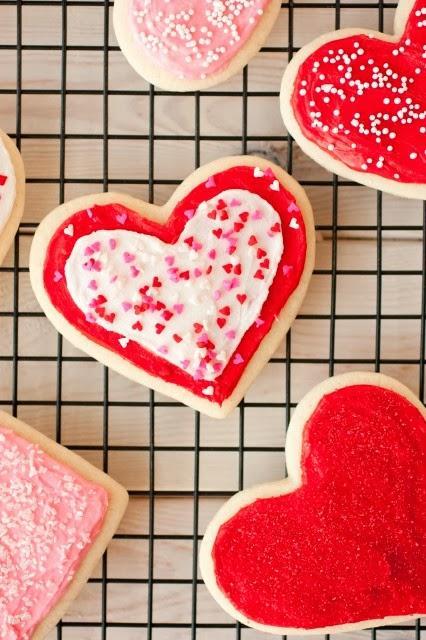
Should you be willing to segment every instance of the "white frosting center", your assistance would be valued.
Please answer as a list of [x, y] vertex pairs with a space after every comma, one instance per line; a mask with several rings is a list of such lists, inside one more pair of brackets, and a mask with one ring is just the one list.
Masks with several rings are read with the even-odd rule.
[[[88, 320], [120, 335], [119, 342], [124, 352], [132, 340], [183, 369], [196, 379], [212, 381], [222, 372], [249, 327], [257, 321], [273, 280], [284, 249], [279, 215], [269, 203], [258, 195], [243, 189], [229, 189], [200, 204], [195, 212], [186, 212], [189, 219], [178, 241], [172, 246], [154, 237], [127, 230], [100, 230], [77, 239], [65, 267], [66, 282], [71, 297]], [[243, 362], [240, 355], [235, 354], [236, 365]]]

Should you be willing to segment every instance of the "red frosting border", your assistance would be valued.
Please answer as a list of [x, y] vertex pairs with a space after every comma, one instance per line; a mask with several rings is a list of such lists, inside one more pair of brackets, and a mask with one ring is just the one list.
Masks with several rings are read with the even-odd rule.
[[[81, 237], [101, 229], [124, 229], [155, 236], [165, 242], [175, 244], [189, 219], [184, 212], [196, 209], [201, 202], [210, 199], [226, 189], [245, 189], [256, 193], [270, 203], [281, 217], [284, 246], [284, 251], [267, 299], [264, 304], [261, 313], [263, 324], [259, 326], [253, 325], [248, 329], [237, 348], [244, 361], [240, 364], [234, 364], [232, 356], [225, 369], [215, 380], [213, 396], [207, 399], [220, 404], [230, 396], [238, 383], [245, 368], [287, 301], [298, 285], [304, 269], [307, 247], [306, 232], [302, 212], [295, 205], [295, 197], [281, 186], [279, 191], [271, 190], [270, 185], [274, 178], [272, 174], [259, 178], [253, 176], [254, 166], [237, 166], [215, 174], [213, 178], [196, 186], [178, 203], [165, 224], [159, 224], [120, 204], [96, 205], [90, 209], [76, 212], [64, 221], [56, 230], [50, 241], [46, 252], [43, 275], [44, 285], [52, 304], [65, 318], [72, 325], [84, 335], [98, 344], [111, 350], [153, 376], [178, 385], [205, 399], [202, 391], [206, 382], [194, 380], [188, 373], [131, 340], [124, 353], [118, 343], [119, 334], [88, 322], [69, 294], [64, 276], [57, 281], [57, 272], [63, 276], [66, 262], [77, 240]], [[74, 228], [73, 237], [64, 234], [64, 228], [71, 224]], [[289, 222], [294, 217], [300, 228], [289, 228]]]

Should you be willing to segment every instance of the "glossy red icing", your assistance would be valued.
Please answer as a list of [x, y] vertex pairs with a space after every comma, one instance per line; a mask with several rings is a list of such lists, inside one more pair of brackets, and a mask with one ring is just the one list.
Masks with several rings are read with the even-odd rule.
[[292, 493], [280, 497], [261, 499], [242, 509], [220, 528], [213, 550], [217, 582], [237, 609], [253, 620], [267, 625], [312, 629], [353, 622], [426, 612], [426, 423], [419, 411], [404, 398], [394, 392], [373, 386], [359, 385], [344, 388], [323, 397], [305, 427], [303, 442], [303, 485]]
[[300, 66], [294, 87], [292, 102], [294, 113], [304, 135], [326, 152], [352, 169], [407, 183], [424, 183], [426, 179], [426, 96], [425, 92], [426, 24], [426, 0], [416, 0], [404, 33], [398, 42], [388, 42], [361, 34], [327, 42], [310, 55]]
[[[306, 237], [302, 214], [296, 206], [294, 196], [282, 189], [275, 191], [270, 188], [271, 177], [260, 178], [253, 175], [254, 167], [240, 166], [216, 174], [196, 187], [177, 205], [166, 224], [162, 225], [151, 221], [137, 213], [117, 204], [93, 207], [90, 211], [79, 211], [66, 220], [57, 230], [49, 244], [44, 267], [44, 283], [52, 303], [69, 322], [85, 335], [99, 344], [110, 349], [150, 374], [179, 385], [204, 398], [202, 390], [205, 383], [196, 380], [183, 370], [131, 340], [124, 352], [118, 343], [119, 335], [87, 321], [84, 315], [71, 298], [63, 275], [65, 264], [78, 238], [100, 229], [126, 229], [154, 236], [173, 245], [177, 241], [185, 226], [188, 219], [186, 212], [195, 210], [200, 203], [227, 189], [246, 189], [257, 194], [269, 202], [280, 215], [285, 249], [267, 299], [261, 313], [263, 323], [253, 324], [245, 334], [238, 347], [238, 358], [232, 357], [223, 372], [215, 379], [214, 392], [209, 399], [220, 404], [230, 395], [237, 384], [247, 364], [270, 329], [275, 319], [298, 284], [304, 268], [306, 253]], [[293, 218], [298, 223], [298, 228], [288, 226]], [[73, 235], [67, 235], [66, 229], [72, 227]]]

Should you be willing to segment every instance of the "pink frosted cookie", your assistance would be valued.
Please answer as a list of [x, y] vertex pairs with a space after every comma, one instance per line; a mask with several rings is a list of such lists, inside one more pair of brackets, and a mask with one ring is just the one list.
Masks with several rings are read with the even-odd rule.
[[87, 196], [61, 206], [44, 219], [35, 235], [30, 258], [31, 281], [37, 298], [50, 320], [71, 342], [97, 359], [132, 379], [173, 397], [212, 416], [223, 417], [237, 404], [250, 383], [275, 350], [296, 314], [305, 293], [313, 266], [315, 239], [310, 205], [302, 188], [280, 168], [259, 158], [245, 156], [218, 160], [194, 172], [177, 190], [168, 203], [159, 207], [114, 193]]
[[18, 228], [23, 212], [24, 207], [25, 185], [25, 179], [23, 163], [19, 152], [10, 138], [0, 129], [0, 265], [8, 251]]
[[278, 0], [225, 0], [218, 2], [210, 0], [115, 0], [114, 11], [114, 26], [119, 45], [135, 70], [150, 82], [164, 89], [182, 91], [198, 90], [220, 83], [239, 71], [260, 48], [268, 35], [278, 15], [282, 3]]
[[294, 57], [284, 73], [281, 94], [282, 115], [287, 128], [304, 152], [330, 171], [365, 185], [401, 196], [426, 199], [426, 96], [425, 92], [426, 24], [426, 0], [400, 0], [395, 17], [395, 34], [391, 36], [372, 31], [359, 29], [345, 29], [323, 35], [301, 49]]
[[120, 521], [126, 507], [128, 498], [126, 491], [112, 479], [75, 454], [47, 438], [27, 425], [0, 411], [0, 638], [7, 640], [42, 640], [62, 616], [89, 577]]

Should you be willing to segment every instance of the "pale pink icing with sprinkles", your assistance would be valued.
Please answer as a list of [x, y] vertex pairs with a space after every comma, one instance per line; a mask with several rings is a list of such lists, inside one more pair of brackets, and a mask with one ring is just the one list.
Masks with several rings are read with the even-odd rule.
[[134, 36], [147, 55], [158, 65], [181, 78], [202, 79], [222, 70], [248, 40], [271, 0], [130, 0], [130, 21]]
[[[154, 237], [123, 229], [96, 231], [77, 240], [65, 265], [65, 276], [70, 295], [88, 320], [116, 333], [123, 349], [133, 340], [189, 373], [196, 380], [214, 381], [222, 372], [249, 327], [258, 319], [284, 250], [280, 218], [275, 209], [259, 195], [243, 189], [229, 189], [200, 204], [188, 222], [177, 243], [170, 245]], [[241, 357], [236, 357], [235, 364], [243, 364]], [[211, 391], [209, 384], [204, 391], [207, 396]]]
[[64, 465], [57, 462], [38, 447], [5, 428], [0, 427], [0, 639], [5, 640], [27, 640], [63, 594], [101, 527], [108, 506], [108, 496], [104, 488], [89, 482]]

